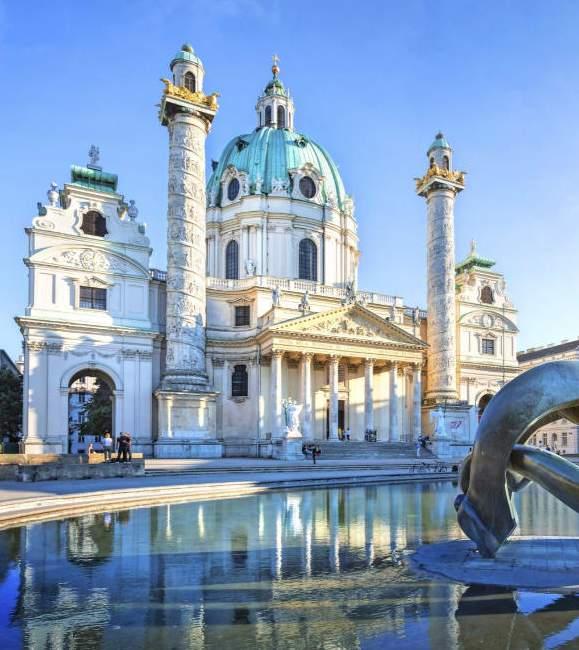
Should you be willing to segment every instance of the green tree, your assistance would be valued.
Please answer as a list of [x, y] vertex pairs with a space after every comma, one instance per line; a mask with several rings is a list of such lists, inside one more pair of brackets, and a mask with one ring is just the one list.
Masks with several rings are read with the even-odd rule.
[[97, 378], [97, 389], [91, 399], [83, 408], [83, 413], [85, 417], [85, 421], [80, 425], [80, 431], [81, 435], [100, 435], [105, 431], [111, 431], [112, 425], [112, 390], [107, 382]]
[[15, 375], [7, 369], [2, 369], [0, 372], [0, 434], [9, 435], [12, 442], [16, 441], [21, 433], [22, 421], [22, 403], [23, 397], [22, 378]]

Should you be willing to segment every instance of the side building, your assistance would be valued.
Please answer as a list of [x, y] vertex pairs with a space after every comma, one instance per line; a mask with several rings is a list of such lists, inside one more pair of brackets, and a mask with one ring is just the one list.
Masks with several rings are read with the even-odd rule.
[[[579, 454], [579, 426], [565, 419], [560, 419], [541, 427], [531, 438], [530, 443], [540, 447], [548, 447], [552, 450], [564, 454]], [[551, 344], [541, 347], [535, 347], [519, 352], [517, 356], [521, 372], [550, 361], [561, 360], [579, 360], [579, 338], [571, 340], [564, 340], [557, 344]]]

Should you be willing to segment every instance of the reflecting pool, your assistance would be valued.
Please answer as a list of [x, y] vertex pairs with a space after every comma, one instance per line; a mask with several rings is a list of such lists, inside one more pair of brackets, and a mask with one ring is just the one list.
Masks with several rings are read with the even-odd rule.
[[[512, 589], [468, 586], [416, 576], [406, 564], [402, 552], [422, 544], [461, 537], [452, 504], [457, 487], [448, 482], [269, 492], [245, 498], [199, 502], [85, 516], [0, 532], [0, 649], [27, 648], [38, 650], [163, 648], [364, 649], [539, 648], [579, 648], [579, 594], [549, 594]], [[579, 516], [540, 489], [532, 486], [517, 497], [522, 534], [579, 536]]]

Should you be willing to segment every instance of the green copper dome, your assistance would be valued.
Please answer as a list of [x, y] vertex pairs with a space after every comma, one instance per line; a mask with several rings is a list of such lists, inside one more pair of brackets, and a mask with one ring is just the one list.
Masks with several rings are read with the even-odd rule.
[[194, 63], [202, 67], [202, 63], [200, 59], [196, 56], [193, 49], [191, 45], [187, 44], [183, 44], [180, 51], [176, 53], [171, 62], [170, 66], [171, 70], [175, 64], [179, 62], [185, 61]]
[[272, 190], [272, 180], [291, 181], [289, 170], [302, 168], [309, 163], [318, 174], [324, 177], [321, 191], [324, 202], [333, 196], [341, 209], [344, 205], [344, 201], [347, 195], [338, 168], [326, 150], [306, 136], [291, 130], [263, 127], [249, 134], [238, 136], [229, 142], [214, 169], [207, 186], [207, 197], [216, 197], [216, 205], [221, 205], [221, 179], [229, 166], [234, 166], [237, 170], [248, 174], [250, 194], [256, 194], [256, 182], [261, 179], [260, 193], [269, 194]]
[[285, 88], [283, 84], [279, 78], [275, 77], [266, 85], [264, 91], [264, 95], [270, 95], [277, 94], [285, 96], [286, 92]]
[[442, 148], [451, 149], [450, 145], [442, 132], [436, 133], [435, 139], [429, 148], [427, 154], [428, 154], [434, 149]]

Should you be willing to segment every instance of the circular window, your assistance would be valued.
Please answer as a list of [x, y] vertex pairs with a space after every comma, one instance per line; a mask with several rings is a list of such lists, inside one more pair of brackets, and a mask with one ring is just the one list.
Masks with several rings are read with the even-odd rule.
[[235, 178], [229, 182], [227, 190], [227, 196], [230, 201], [234, 201], [237, 197], [239, 193], [240, 187], [239, 179]]
[[305, 176], [300, 179], [299, 183], [299, 187], [301, 192], [304, 197], [310, 199], [314, 197], [316, 193], [316, 186], [313, 180], [309, 176]]

